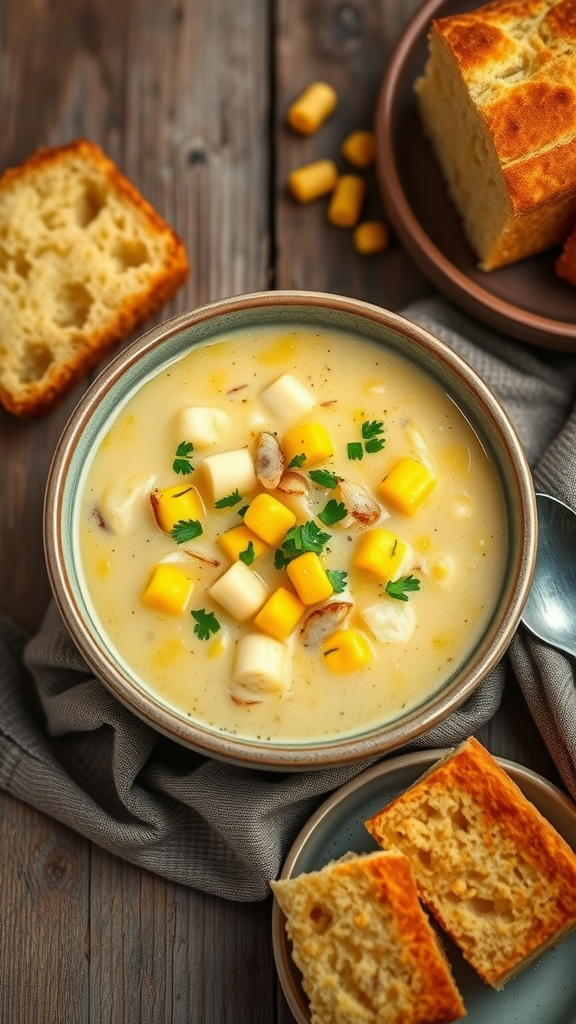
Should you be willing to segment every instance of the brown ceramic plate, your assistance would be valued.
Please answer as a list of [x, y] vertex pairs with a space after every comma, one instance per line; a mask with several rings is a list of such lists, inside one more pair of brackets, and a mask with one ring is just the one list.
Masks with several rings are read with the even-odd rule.
[[395, 231], [416, 264], [435, 286], [455, 303], [493, 328], [526, 342], [555, 350], [576, 351], [576, 289], [555, 275], [554, 264], [559, 248], [499, 270], [486, 273], [477, 268], [475, 258], [464, 236], [459, 219], [449, 198], [433, 153], [420, 128], [413, 88], [414, 81], [423, 71], [427, 57], [427, 34], [433, 18], [467, 11], [479, 6], [478, 0], [427, 0], [411, 23], [395, 50], [380, 90], [376, 119], [379, 176], [388, 217]]

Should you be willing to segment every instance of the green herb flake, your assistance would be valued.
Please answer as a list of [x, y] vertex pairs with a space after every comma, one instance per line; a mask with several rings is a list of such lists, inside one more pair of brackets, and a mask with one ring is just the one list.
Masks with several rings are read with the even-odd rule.
[[307, 456], [304, 452], [295, 456], [288, 465], [286, 469], [301, 468], [306, 461]]
[[312, 519], [303, 524], [293, 527], [286, 533], [281, 547], [276, 550], [274, 564], [277, 569], [283, 568], [292, 560], [302, 554], [311, 551], [319, 555], [327, 542], [331, 539], [331, 535], [321, 530]]
[[187, 441], [183, 441], [177, 447], [172, 467], [174, 472], [178, 474], [185, 475], [192, 473], [194, 468], [190, 460], [194, 447], [192, 443]]
[[338, 570], [331, 570], [326, 570], [326, 574], [333, 588], [333, 593], [338, 594], [343, 593], [347, 586], [348, 574], [346, 571]]
[[385, 440], [382, 438], [373, 438], [365, 442], [365, 451], [368, 453], [375, 453], [382, 450], [385, 444]]
[[330, 472], [329, 471], [320, 469], [321, 470], [311, 470], [308, 474], [311, 479], [320, 486], [330, 489], [335, 489], [341, 479], [341, 478]]
[[318, 514], [318, 518], [325, 526], [330, 526], [344, 519], [347, 515], [347, 511], [343, 502], [338, 502], [334, 499], [330, 499], [322, 511]]
[[232, 507], [242, 500], [242, 496], [237, 489], [229, 495], [227, 495], [215, 502], [215, 508], [221, 509], [224, 508]]
[[246, 549], [239, 553], [239, 559], [247, 565], [251, 565], [254, 561], [255, 557], [255, 551], [253, 542], [250, 540]]
[[249, 505], [244, 505], [246, 506], [242, 506], [238, 511], [237, 509], [237, 514], [242, 518], [244, 518], [245, 514], [248, 509]]
[[385, 592], [389, 597], [404, 601], [408, 601], [408, 592], [414, 592], [420, 590], [420, 580], [411, 575], [400, 578], [394, 581], [387, 581], [385, 588]]
[[352, 461], [357, 460], [362, 460], [363, 456], [363, 448], [362, 443], [358, 442], [352, 442], [347, 444], [347, 451], [348, 459]]
[[364, 421], [361, 428], [362, 436], [364, 440], [368, 440], [374, 438], [383, 433], [384, 429], [384, 425], [383, 421], [378, 421]]
[[191, 614], [197, 623], [194, 627], [194, 633], [199, 639], [204, 641], [209, 640], [211, 636], [220, 630], [220, 624], [213, 612], [207, 612], [206, 609], [192, 610]]
[[201, 523], [197, 520], [189, 519], [191, 520], [179, 520], [173, 527], [170, 534], [177, 544], [181, 544], [192, 540], [199, 536], [204, 532]]

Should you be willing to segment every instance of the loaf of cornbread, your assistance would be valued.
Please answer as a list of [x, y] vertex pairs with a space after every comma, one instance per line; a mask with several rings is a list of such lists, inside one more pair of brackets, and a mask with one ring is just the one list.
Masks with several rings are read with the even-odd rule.
[[457, 14], [433, 21], [429, 35], [429, 58], [423, 75], [414, 83], [423, 129], [431, 141], [452, 198], [480, 268], [488, 272], [562, 243], [576, 222], [576, 0], [496, 0], [469, 13]]
[[444, 929], [460, 947], [466, 959], [487, 983], [498, 989], [576, 927], [576, 855], [485, 748], [472, 737], [428, 771], [413, 786], [365, 822], [369, 832], [383, 848], [404, 853], [411, 862], [421, 899]]
[[118, 342], [127, 337], [134, 328], [160, 309], [174, 294], [187, 277], [188, 263], [184, 246], [176, 234], [96, 145], [86, 140], [76, 140], [64, 146], [39, 150], [22, 164], [6, 170], [0, 178], [0, 401], [8, 410], [22, 417], [33, 417], [48, 411]]
[[415, 883], [408, 859], [402, 854], [377, 852], [364, 856], [350, 856], [331, 863], [320, 870], [271, 883], [275, 896], [286, 917], [286, 931], [292, 943], [292, 956], [302, 975], [302, 984], [310, 1002], [311, 1024], [437, 1024], [455, 1021], [465, 1015], [465, 1009], [438, 941], [419, 902]]

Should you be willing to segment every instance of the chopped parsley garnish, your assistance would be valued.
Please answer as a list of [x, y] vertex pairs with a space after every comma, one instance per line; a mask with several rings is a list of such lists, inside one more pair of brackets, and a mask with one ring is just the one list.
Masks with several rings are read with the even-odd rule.
[[240, 508], [237, 512], [238, 515], [243, 518], [249, 506], [245, 505]]
[[352, 461], [357, 460], [361, 460], [363, 457], [363, 445], [359, 442], [352, 442], [347, 444], [347, 449], [348, 459]]
[[322, 511], [318, 514], [318, 518], [325, 526], [330, 526], [340, 521], [346, 517], [348, 513], [343, 502], [338, 502], [334, 499], [330, 499]]
[[183, 441], [177, 447], [173, 464], [173, 471], [178, 474], [185, 475], [192, 473], [194, 468], [190, 460], [194, 447], [192, 442]]
[[251, 565], [255, 558], [255, 551], [253, 542], [249, 541], [247, 548], [239, 553], [239, 559], [247, 565]]
[[194, 633], [201, 640], [205, 641], [220, 630], [220, 624], [213, 612], [208, 612], [204, 609], [200, 609], [191, 611], [191, 615], [196, 621], [194, 628]]
[[334, 593], [339, 594], [345, 591], [347, 584], [348, 574], [346, 571], [338, 570], [331, 570], [326, 570], [326, 574], [333, 588]]
[[322, 531], [313, 520], [309, 520], [303, 524], [291, 528], [286, 534], [280, 548], [276, 549], [274, 562], [276, 569], [282, 569], [291, 561], [303, 553], [311, 551], [320, 554], [327, 542], [331, 539], [331, 535]]
[[297, 468], [301, 468], [305, 462], [307, 457], [305, 453], [302, 453], [295, 456], [288, 465], [287, 469]]
[[418, 578], [409, 575], [400, 578], [394, 581], [387, 581], [385, 588], [385, 593], [389, 596], [396, 599], [404, 601], [408, 601], [408, 593], [420, 590], [420, 582]]
[[311, 470], [308, 474], [311, 479], [320, 486], [330, 489], [335, 489], [341, 479], [341, 478], [330, 472], [329, 471], [320, 469], [321, 470]]
[[242, 500], [242, 496], [237, 489], [229, 495], [227, 495], [215, 502], [215, 508], [221, 509], [224, 508], [232, 507]]
[[383, 421], [378, 421], [364, 421], [361, 430], [362, 436], [365, 441], [379, 436], [384, 430], [384, 425]]
[[375, 453], [382, 450], [386, 440], [380, 436], [384, 431], [384, 422], [376, 420], [372, 421], [367, 420], [362, 423], [361, 431], [363, 442], [352, 442], [347, 445], [348, 458], [351, 460], [362, 460], [364, 451], [368, 454]]
[[176, 543], [181, 544], [194, 539], [203, 533], [203, 529], [201, 523], [197, 520], [189, 519], [191, 520], [179, 520], [173, 527], [170, 534]]

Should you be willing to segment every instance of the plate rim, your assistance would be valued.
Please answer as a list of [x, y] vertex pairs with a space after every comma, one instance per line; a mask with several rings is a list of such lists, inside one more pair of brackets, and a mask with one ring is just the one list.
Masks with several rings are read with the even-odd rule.
[[488, 325], [529, 343], [559, 351], [576, 352], [576, 322], [549, 318], [510, 303], [491, 293], [458, 269], [435, 244], [419, 223], [408, 200], [397, 168], [392, 128], [392, 114], [400, 76], [406, 59], [415, 44], [450, 0], [427, 0], [409, 22], [392, 53], [378, 93], [375, 122], [375, 132], [377, 140], [377, 170], [387, 214], [393, 227], [409, 254], [428, 280], [456, 304]]

